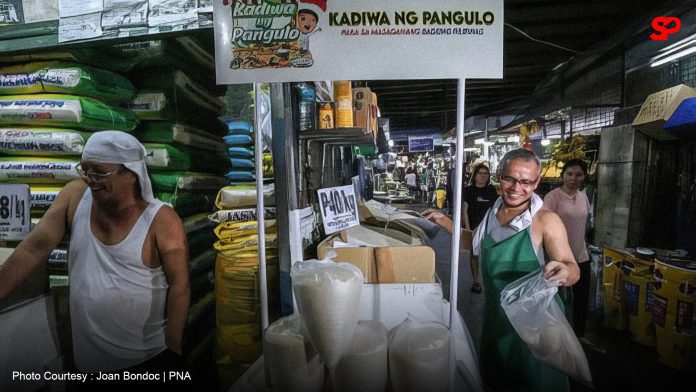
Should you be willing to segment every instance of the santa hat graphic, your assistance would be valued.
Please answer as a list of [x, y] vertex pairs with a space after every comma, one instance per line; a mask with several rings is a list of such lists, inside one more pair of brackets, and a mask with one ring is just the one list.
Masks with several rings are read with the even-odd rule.
[[308, 11], [312, 13], [317, 17], [322, 14], [326, 11], [326, 0], [298, 0], [298, 11]]

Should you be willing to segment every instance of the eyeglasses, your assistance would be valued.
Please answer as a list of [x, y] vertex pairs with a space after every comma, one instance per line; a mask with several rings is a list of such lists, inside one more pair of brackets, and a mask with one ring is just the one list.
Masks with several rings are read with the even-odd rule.
[[518, 184], [523, 188], [527, 189], [534, 185], [538, 179], [531, 180], [525, 179], [517, 179], [513, 177], [509, 176], [503, 176], [500, 178], [501, 182], [502, 182], [509, 186], [514, 186]]
[[82, 168], [81, 164], [75, 165], [75, 170], [77, 171], [78, 175], [84, 179], [88, 178], [94, 181], [99, 181], [105, 179], [107, 177], [117, 173], [121, 171], [121, 167], [118, 168], [110, 172], [99, 172], [87, 171]]

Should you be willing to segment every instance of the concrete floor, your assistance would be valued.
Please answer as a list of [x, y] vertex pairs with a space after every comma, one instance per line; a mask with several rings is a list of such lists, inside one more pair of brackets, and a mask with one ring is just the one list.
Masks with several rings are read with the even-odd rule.
[[[585, 336], [588, 341], [580, 341], [586, 354], [593, 378], [595, 391], [663, 391], [693, 385], [696, 380], [696, 373], [691, 374], [671, 368], [659, 362], [655, 348], [642, 345], [631, 340], [627, 332], [616, 331], [604, 327], [601, 313], [589, 312]], [[458, 309], [465, 321], [478, 351], [482, 324], [483, 294], [475, 294], [470, 291], [472, 280], [469, 263], [468, 251], [461, 251], [460, 255], [458, 289]], [[593, 390], [571, 380], [571, 391], [585, 392]], [[426, 205], [408, 204], [404, 208], [419, 211], [425, 210]]]

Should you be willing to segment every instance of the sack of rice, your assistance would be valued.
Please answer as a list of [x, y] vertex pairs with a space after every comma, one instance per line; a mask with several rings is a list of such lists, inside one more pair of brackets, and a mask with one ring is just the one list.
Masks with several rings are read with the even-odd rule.
[[48, 62], [34, 62], [18, 65], [8, 66], [0, 68], [0, 95], [48, 93], [64, 93], [95, 98], [108, 102], [124, 102], [129, 100], [133, 97], [135, 90], [130, 81], [124, 77], [112, 72], [75, 63], [59, 61], [52, 61]]
[[72, 180], [80, 178], [74, 167], [79, 163], [76, 159], [72, 160], [63, 158], [19, 157], [8, 157], [0, 157], [0, 180], [15, 183], [42, 184], [52, 183], [50, 184], [66, 183]]
[[11, 155], [34, 156], [60, 156], [81, 155], [84, 145], [90, 134], [89, 133], [69, 129], [49, 128], [11, 127], [0, 128], [0, 153]]
[[264, 360], [268, 365], [270, 372], [271, 382], [274, 389], [280, 391], [293, 391], [302, 392], [321, 391], [324, 373], [323, 364], [309, 341], [301, 332], [301, 318], [297, 315], [292, 315], [280, 319], [271, 324], [266, 331], [264, 337]]
[[[215, 233], [219, 240], [230, 241], [234, 239], [234, 238], [247, 236], [257, 234], [258, 230], [258, 221], [245, 221], [243, 222], [223, 222], [217, 225], [214, 229]], [[277, 232], [275, 219], [265, 220], [264, 223], [265, 233], [269, 234]]]
[[309, 260], [296, 263], [291, 269], [292, 286], [302, 320], [310, 340], [330, 369], [334, 368], [343, 354], [347, 351], [358, 323], [360, 297], [364, 276], [358, 267], [347, 263], [337, 263], [328, 260]]
[[337, 392], [384, 392], [387, 383], [388, 371], [388, 347], [387, 332], [384, 324], [379, 321], [369, 320], [364, 320], [359, 322], [349, 348], [346, 353], [342, 356], [332, 374], [333, 390]]
[[85, 130], [93, 131], [108, 130], [117, 130], [129, 132], [136, 128], [137, 123], [134, 114], [129, 110], [107, 105], [96, 99], [62, 94], [30, 94], [26, 95], [14, 95], [0, 96], [0, 122], [7, 124], [18, 124], [36, 126], [79, 128]]
[[394, 391], [447, 391], [449, 386], [449, 341], [450, 331], [443, 325], [435, 322], [427, 321], [423, 322], [415, 320], [409, 317], [390, 331], [389, 336], [389, 369], [391, 382]]
[[[256, 188], [255, 184], [239, 184], [227, 186], [219, 190], [215, 203], [215, 206], [219, 209], [233, 209], [242, 207], [257, 206], [257, 201]], [[274, 184], [265, 184], [263, 188], [264, 205], [269, 206], [275, 206], [275, 201]]]
[[[239, 222], [253, 220], [257, 220], [257, 212], [256, 208], [244, 208], [240, 209], [219, 210], [208, 216], [211, 221], [218, 223], [230, 221], [234, 221]], [[266, 207], [264, 215], [265, 219], [275, 219], [276, 215], [276, 211], [275, 207]]]

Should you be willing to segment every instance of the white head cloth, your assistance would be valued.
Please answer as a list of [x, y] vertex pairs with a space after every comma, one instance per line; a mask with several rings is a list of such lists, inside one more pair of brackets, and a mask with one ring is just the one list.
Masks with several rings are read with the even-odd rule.
[[138, 176], [141, 191], [141, 195], [144, 200], [152, 204], [155, 200], [145, 162], [145, 158], [147, 151], [143, 145], [133, 136], [127, 133], [119, 131], [103, 131], [96, 132], [89, 138], [84, 147], [82, 155], [82, 160], [113, 164], [122, 164]]

